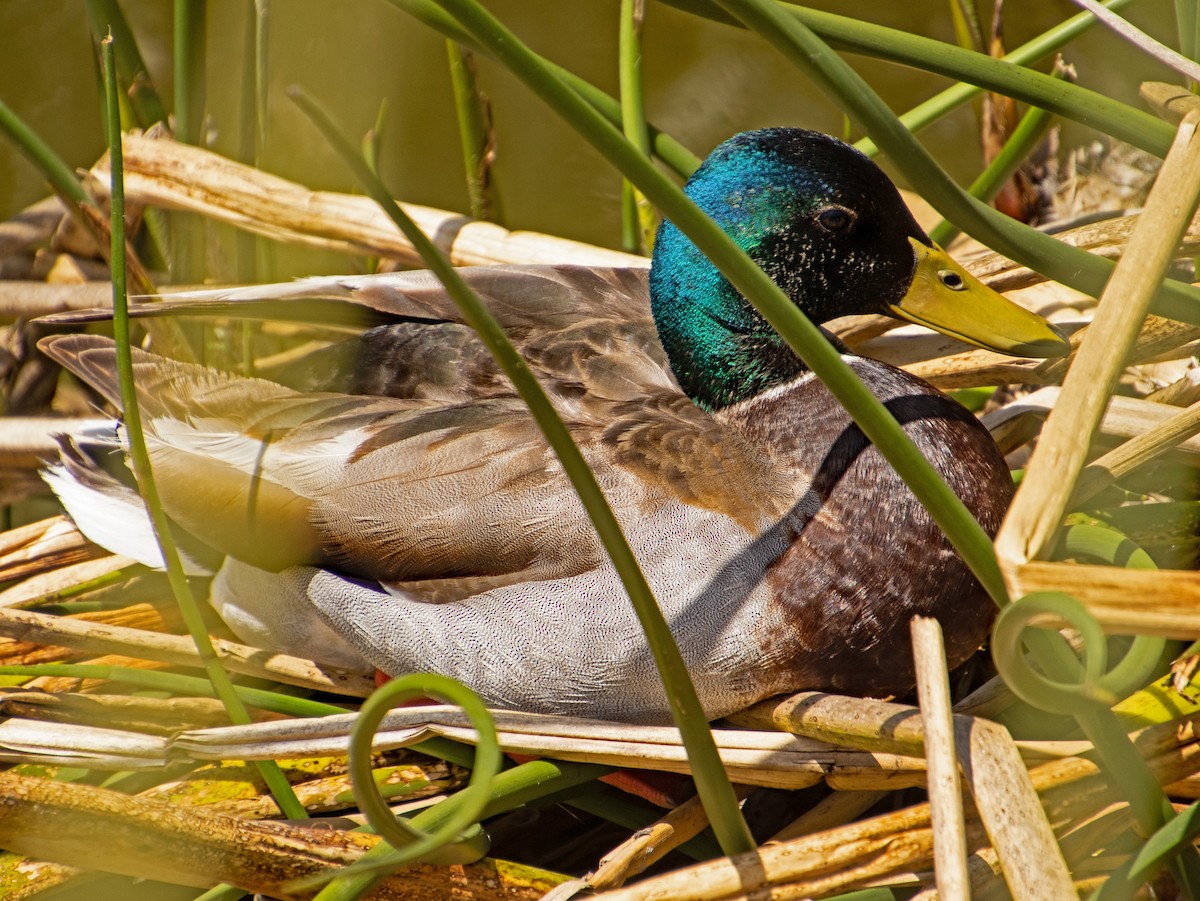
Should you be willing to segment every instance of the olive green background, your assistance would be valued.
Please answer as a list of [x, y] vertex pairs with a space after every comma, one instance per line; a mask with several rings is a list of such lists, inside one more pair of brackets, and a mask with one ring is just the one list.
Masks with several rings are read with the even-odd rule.
[[[317, 188], [352, 190], [352, 179], [283, 93], [288, 85], [300, 84], [334, 111], [348, 134], [358, 136], [373, 124], [381, 99], [389, 104], [381, 169], [397, 197], [462, 211], [466, 198], [443, 39], [383, 0], [275, 0], [268, 7], [269, 96], [262, 168]], [[773, 50], [746, 32], [707, 22], [648, 0], [644, 68], [649, 118], [701, 155], [735, 131], [767, 125], [800, 125], [846, 136], [847, 124], [842, 114]], [[496, 171], [506, 224], [608, 245], [617, 244], [619, 179], [607, 165], [509, 74], [481, 60], [480, 81], [493, 102], [499, 156]], [[100, 95], [83, 0], [0, 0], [0, 96], [73, 166], [86, 167], [102, 152]], [[536, 49], [615, 94], [618, 0], [491, 0], [487, 6]], [[210, 0], [208, 7], [208, 141], [215, 150], [232, 154], [236, 148], [242, 78], [252, 0]], [[1134, 103], [1138, 81], [1170, 75], [1099, 25], [1067, 51], [1082, 84]], [[814, 6], [953, 41], [948, 0], [908, 0], [904, 2], [826, 2]], [[168, 106], [171, 90], [170, 41], [172, 4], [166, 0], [124, 0], [123, 5]], [[975, 112], [968, 106], [922, 133], [922, 138], [954, 176], [968, 181], [981, 165]], [[851, 56], [852, 62], [898, 112], [946, 87], [947, 80], [888, 63]], [[8, 145], [0, 141], [0, 216], [9, 214], [46, 193], [37, 172]], [[1066, 0], [1010, 0], [1005, 13], [1009, 48], [1078, 10]], [[1171, 0], [1142, 0], [1128, 16], [1163, 39], [1174, 42]], [[299, 262], [314, 270], [337, 270], [339, 261], [308, 255]], [[1086, 129], [1071, 128], [1068, 141], [1090, 140]]]

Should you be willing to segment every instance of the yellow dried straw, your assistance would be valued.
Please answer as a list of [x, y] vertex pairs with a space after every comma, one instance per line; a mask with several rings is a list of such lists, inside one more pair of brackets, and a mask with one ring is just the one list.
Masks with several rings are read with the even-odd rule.
[[[203, 663], [190, 638], [115, 625], [90, 622], [24, 610], [0, 609], [0, 636], [30, 643], [65, 647], [92, 654], [117, 654], [189, 668], [203, 668]], [[279, 654], [221, 639], [213, 639], [213, 646], [224, 667], [233, 672], [310, 689], [357, 697], [369, 696], [374, 687], [370, 676], [329, 666], [319, 666], [308, 660]]]
[[1076, 507], [1102, 490], [1116, 480], [1130, 473], [1139, 467], [1172, 449], [1179, 443], [1200, 432], [1200, 401], [1193, 404], [1153, 429], [1131, 439], [1089, 464], [1081, 473], [1073, 493], [1068, 503], [1068, 507]]
[[[1003, 726], [978, 718], [957, 714], [953, 717], [955, 746], [964, 777], [970, 789], [979, 816], [1001, 862], [1012, 896], [1017, 899], [1070, 898], [1073, 891], [1070, 874], [1015, 742]], [[849, 746], [913, 753], [924, 747], [928, 758], [929, 737], [917, 709], [904, 705], [806, 691], [783, 700], [765, 701], [731, 718], [740, 725], [760, 729], [773, 727], [792, 733]], [[801, 830], [788, 827], [789, 838]], [[836, 787], [836, 779], [826, 781]]]
[[[288, 824], [248, 820], [161, 801], [142, 800], [97, 787], [7, 773], [0, 774], [0, 793], [8, 800], [0, 808], [0, 843], [11, 852], [38, 857], [52, 857], [67, 865], [203, 888], [224, 881], [249, 892], [281, 898], [297, 898], [286, 887], [298, 877], [331, 872], [357, 860], [380, 841], [376, 835], [300, 828]], [[489, 860], [457, 867], [415, 867], [386, 879], [371, 897], [382, 900], [459, 896], [484, 901], [535, 901], [566, 877], [503, 861]]]
[[[698, 796], [694, 796], [668, 812], [656, 822], [636, 832], [627, 840], [605, 855], [595, 872], [585, 877], [584, 882], [596, 892], [620, 887], [629, 879], [645, 870], [679, 846], [702, 832], [708, 825], [708, 818]], [[742, 797], [749, 792], [749, 787], [734, 787]]]
[[1060, 400], [1032, 456], [1022, 484], [995, 543], [1000, 565], [1011, 592], [1018, 597], [1031, 589], [1022, 579], [1022, 566], [1048, 556], [1086, 458], [1089, 442], [1079, 438], [1094, 434], [1130, 349], [1146, 316], [1155, 290], [1173, 257], [1200, 195], [1200, 138], [1197, 134], [1200, 109], [1185, 116], [1126, 252], [1101, 297], [1094, 321], [1064, 382]]
[[[123, 139], [125, 190], [131, 201], [172, 209], [189, 211], [268, 238], [348, 253], [392, 257], [410, 264], [421, 264], [421, 257], [369, 197], [325, 191], [317, 191], [202, 149], [165, 140], [126, 134]], [[649, 266], [646, 258], [552, 236], [509, 230], [490, 222], [478, 221], [457, 213], [410, 204], [401, 204], [403, 210], [448, 253], [455, 265], [519, 263], [573, 263], [621, 266]], [[92, 169], [98, 192], [106, 191], [109, 182], [108, 161], [105, 157]]]
[[945, 901], [968, 901], [970, 881], [967, 866], [968, 848], [955, 749], [954, 726], [942, 631], [937, 619], [916, 616], [910, 624], [918, 694], [920, 704], [928, 773], [928, 791], [934, 840], [933, 844], [936, 882], [939, 897]]

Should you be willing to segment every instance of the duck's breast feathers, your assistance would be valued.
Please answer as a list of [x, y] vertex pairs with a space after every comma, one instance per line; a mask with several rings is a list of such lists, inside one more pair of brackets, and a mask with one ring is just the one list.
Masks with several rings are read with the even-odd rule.
[[[872, 459], [855, 477], [861, 480], [884, 480], [902, 489], [903, 483], [877, 449], [873, 448], [837, 399], [813, 374], [809, 373], [715, 414], [714, 418], [757, 444], [777, 469], [800, 473], [805, 491], [808, 480], [846, 476], [848, 467], [870, 448]], [[977, 496], [976, 516], [994, 529], [1011, 493], [1011, 477], [996, 444], [981, 423], [960, 404], [922, 380], [890, 365], [846, 354], [843, 358], [906, 430], [910, 438], [955, 490]], [[987, 501], [999, 497], [999, 507]]]
[[[978, 647], [996, 610], [930, 515], [819, 381], [809, 376], [718, 414], [759, 442], [780, 466], [791, 466], [799, 475], [793, 509], [776, 527], [789, 534], [790, 546], [768, 570], [776, 632], [767, 645], [792, 648], [797, 685], [878, 696], [908, 689], [913, 681], [907, 624], [912, 615], [938, 616], [946, 627], [948, 656], [954, 666]], [[851, 364], [899, 420], [909, 436], [989, 533], [996, 532], [1012, 493], [1011, 475], [989, 434], [967, 410], [922, 381], [883, 364], [850, 357]]]

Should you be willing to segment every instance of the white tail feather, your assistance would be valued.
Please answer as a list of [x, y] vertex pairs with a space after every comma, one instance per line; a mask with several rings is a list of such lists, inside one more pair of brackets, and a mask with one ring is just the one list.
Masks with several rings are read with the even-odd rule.
[[[84, 535], [95, 544], [154, 568], [164, 569], [162, 553], [144, 500], [137, 492], [105, 472], [77, 448], [76, 442], [116, 446], [116, 422], [102, 428], [61, 438], [62, 455], [59, 462], [50, 465], [42, 473], [43, 478]], [[208, 575], [211, 570], [181, 551], [185, 571], [190, 575]]]

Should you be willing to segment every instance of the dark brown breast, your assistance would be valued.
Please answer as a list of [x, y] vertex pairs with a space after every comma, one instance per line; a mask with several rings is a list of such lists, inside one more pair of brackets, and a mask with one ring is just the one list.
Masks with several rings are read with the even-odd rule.
[[[997, 611], [929, 514], [817, 378], [809, 377], [723, 412], [722, 416], [760, 444], [781, 468], [791, 467], [797, 487], [794, 505], [778, 526], [792, 534], [792, 544], [769, 572], [781, 621], [764, 654], [790, 644], [797, 686], [877, 696], [903, 692], [914, 684], [908, 622], [917, 614], [937, 617], [943, 625], [950, 666], [958, 665], [979, 647]], [[875, 361], [857, 360], [852, 363], [989, 534], [995, 535], [1013, 492], [1011, 475], [989, 433], [965, 408], [921, 380]]]

